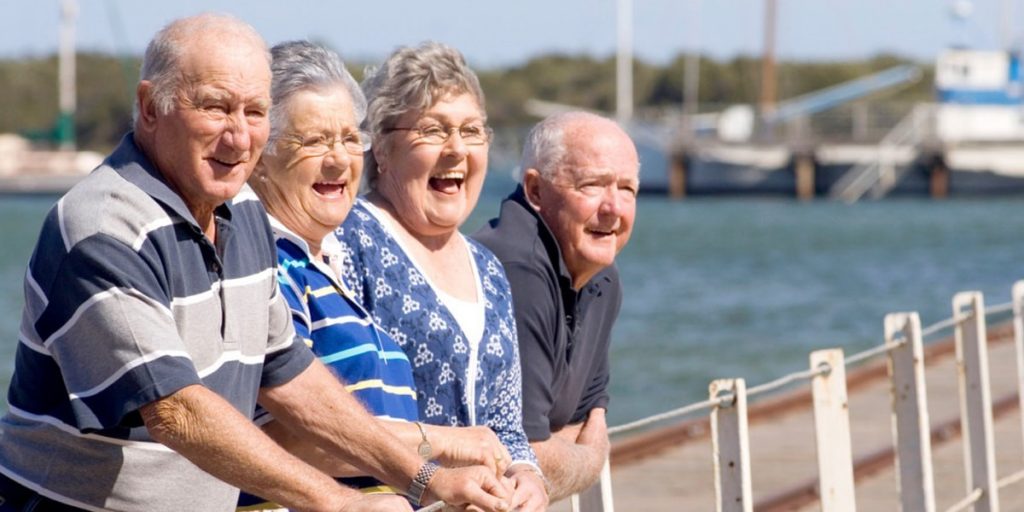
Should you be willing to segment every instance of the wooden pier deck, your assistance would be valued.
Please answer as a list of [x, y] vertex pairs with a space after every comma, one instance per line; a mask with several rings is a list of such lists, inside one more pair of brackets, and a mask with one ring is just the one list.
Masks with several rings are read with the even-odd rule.
[[[613, 442], [611, 470], [615, 508], [621, 511], [715, 511], [712, 451], [704, 418]], [[751, 403], [749, 428], [754, 509], [761, 512], [821, 510], [815, 494], [817, 467], [809, 382], [783, 395]], [[892, 444], [890, 399], [885, 357], [880, 357], [848, 372], [851, 437], [855, 468], [857, 509], [864, 511], [899, 510]], [[937, 510], [945, 510], [967, 496], [959, 422], [959, 404], [954, 346], [951, 338], [928, 346], [925, 355], [929, 416], [933, 431], [932, 440]], [[989, 329], [989, 350], [998, 478], [1024, 468], [1024, 449], [1016, 388], [1017, 373], [1011, 328], [1007, 325]], [[1024, 510], [1024, 482], [999, 490], [1003, 510]], [[552, 505], [551, 510], [566, 511], [570, 509], [566, 501]]]

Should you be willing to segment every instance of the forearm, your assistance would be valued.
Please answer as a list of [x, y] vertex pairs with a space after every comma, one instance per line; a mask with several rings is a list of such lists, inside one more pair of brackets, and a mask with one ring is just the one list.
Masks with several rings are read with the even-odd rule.
[[326, 475], [289, 454], [265, 435], [250, 421], [219, 396], [204, 387], [196, 385], [187, 387], [164, 399], [143, 406], [140, 411], [150, 435], [157, 441], [178, 452], [205, 471], [226, 482], [297, 510], [337, 510], [346, 501], [358, 496], [357, 492], [343, 488]]
[[553, 434], [548, 440], [531, 443], [550, 486], [549, 493], [552, 502], [562, 499], [570, 495], [584, 490], [598, 480], [609, 451], [609, 443], [603, 408], [592, 409], [586, 422], [580, 425], [570, 425]]
[[272, 415], [295, 435], [324, 450], [330, 457], [349, 462], [358, 468], [361, 474], [371, 475], [399, 489], [406, 489], [422, 463], [416, 454], [386, 429], [380, 428], [378, 420], [369, 414], [364, 408], [321, 363], [316, 362], [287, 384], [261, 391], [261, 403]]
[[332, 455], [307, 438], [300, 437], [276, 420], [262, 426], [263, 431], [273, 440], [293, 455], [323, 472], [334, 477], [348, 477], [359, 476], [365, 473], [350, 463]]

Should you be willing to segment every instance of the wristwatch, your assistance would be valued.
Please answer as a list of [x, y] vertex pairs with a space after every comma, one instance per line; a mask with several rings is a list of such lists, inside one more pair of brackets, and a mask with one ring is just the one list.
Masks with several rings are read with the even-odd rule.
[[419, 429], [422, 439], [418, 446], [417, 451], [421, 458], [425, 461], [429, 460], [432, 453], [432, 447], [427, 437], [424, 426], [418, 421], [415, 423]]
[[424, 462], [413, 479], [406, 494], [411, 501], [417, 506], [420, 506], [425, 491], [431, 479], [440, 467], [437, 463], [429, 462]]

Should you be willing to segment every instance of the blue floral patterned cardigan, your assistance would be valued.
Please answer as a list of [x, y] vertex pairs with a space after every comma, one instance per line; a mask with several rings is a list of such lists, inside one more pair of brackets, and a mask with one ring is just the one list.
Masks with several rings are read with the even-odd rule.
[[[510, 452], [514, 462], [526, 462], [536, 465], [536, 459], [522, 427], [521, 372], [510, 287], [500, 263], [491, 252], [476, 242], [463, 237], [475, 260], [480, 288], [485, 299], [485, 326], [483, 335], [475, 354], [455, 319], [416, 265], [365, 200], [359, 199], [344, 223], [335, 231], [347, 257], [342, 268], [343, 280], [374, 318], [404, 350], [412, 362], [421, 420], [431, 424], [456, 426], [485, 425], [491, 428]], [[471, 375], [470, 360], [475, 357], [477, 362], [475, 375]]]

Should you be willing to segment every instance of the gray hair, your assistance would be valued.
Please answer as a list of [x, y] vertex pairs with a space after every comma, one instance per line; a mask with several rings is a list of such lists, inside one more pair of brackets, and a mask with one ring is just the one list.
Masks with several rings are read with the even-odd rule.
[[276, 45], [271, 49], [272, 61], [271, 107], [269, 116], [271, 127], [270, 137], [265, 152], [273, 154], [275, 142], [281, 135], [281, 131], [290, 123], [287, 114], [287, 104], [295, 94], [305, 91], [320, 91], [337, 86], [343, 86], [352, 101], [357, 123], [361, 123], [366, 118], [367, 102], [359, 86], [336, 53], [320, 45], [306, 41], [290, 41]]
[[[393, 127], [399, 118], [411, 111], [428, 109], [447, 94], [472, 94], [483, 112], [485, 99], [476, 74], [471, 70], [458, 50], [440, 43], [427, 41], [416, 47], [399, 47], [378, 69], [368, 69], [362, 85], [369, 102], [365, 126], [375, 141], [383, 141], [386, 130]], [[374, 188], [379, 174], [377, 160], [371, 151], [365, 155], [364, 182], [369, 189]], [[386, 150], [387, 146], [377, 146]]]
[[[149, 81], [152, 85], [152, 95], [156, 108], [163, 114], [170, 113], [174, 108], [175, 96], [181, 85], [180, 61], [187, 44], [204, 34], [213, 31], [249, 39], [265, 50], [266, 45], [259, 33], [250, 25], [230, 15], [214, 13], [206, 13], [173, 21], [157, 32], [146, 48], [140, 71], [140, 81]], [[133, 107], [133, 123], [138, 123], [139, 107], [136, 101]], [[267, 51], [266, 56], [269, 65], [270, 55]]]
[[537, 170], [543, 178], [549, 181], [555, 177], [556, 172], [562, 165], [567, 153], [566, 145], [564, 141], [566, 128], [571, 125], [587, 122], [600, 122], [615, 123], [598, 115], [580, 111], [573, 111], [551, 115], [534, 126], [527, 136], [524, 146], [521, 161], [521, 167], [523, 171], [532, 168]]

